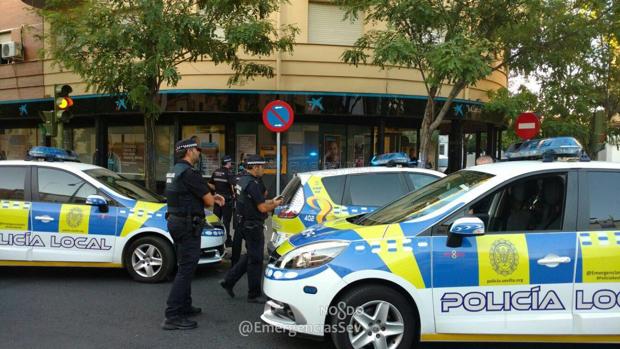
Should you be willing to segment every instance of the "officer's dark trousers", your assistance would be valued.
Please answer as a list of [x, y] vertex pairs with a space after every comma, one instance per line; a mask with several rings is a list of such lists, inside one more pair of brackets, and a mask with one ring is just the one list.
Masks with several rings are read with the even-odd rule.
[[248, 298], [254, 298], [262, 295], [261, 283], [263, 262], [264, 240], [263, 222], [245, 222], [239, 225], [238, 229], [235, 233], [240, 235], [246, 242], [246, 247], [247, 253], [241, 256], [239, 260], [227, 273], [224, 281], [227, 287], [233, 287], [244, 274], [247, 273], [248, 279]]
[[226, 197], [226, 202], [225, 206], [214, 205], [214, 214], [221, 220], [225, 227], [227, 236], [226, 237], [226, 246], [230, 246], [233, 241], [231, 237], [231, 223], [233, 210], [233, 206], [231, 202], [232, 198]]
[[240, 229], [236, 226], [235, 229], [232, 246], [231, 263], [231, 267], [235, 267], [233, 266], [239, 261], [241, 254], [243, 239], [243, 237]]
[[165, 313], [166, 318], [171, 319], [180, 317], [189, 311], [192, 305], [191, 292], [191, 282], [200, 257], [200, 245], [201, 239], [199, 234], [195, 234], [191, 222], [188, 218], [171, 216], [168, 219], [168, 229], [173, 239], [175, 245], [178, 265], [178, 270], [171, 289], [167, 302], [167, 307]]

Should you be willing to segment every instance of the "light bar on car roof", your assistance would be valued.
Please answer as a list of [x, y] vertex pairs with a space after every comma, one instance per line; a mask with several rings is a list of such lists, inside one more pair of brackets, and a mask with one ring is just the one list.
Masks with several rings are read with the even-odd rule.
[[79, 158], [75, 152], [70, 150], [66, 150], [58, 148], [53, 147], [35, 146], [30, 149], [26, 157], [26, 160], [31, 160], [48, 161], [52, 162], [57, 161], [63, 161], [80, 162]]

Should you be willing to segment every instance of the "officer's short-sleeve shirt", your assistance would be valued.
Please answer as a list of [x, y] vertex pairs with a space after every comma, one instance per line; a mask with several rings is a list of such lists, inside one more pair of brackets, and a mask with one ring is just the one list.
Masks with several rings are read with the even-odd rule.
[[190, 193], [198, 198], [202, 199], [206, 194], [210, 192], [210, 191], [206, 183], [200, 173], [192, 168], [185, 171], [182, 176], [182, 180], [185, 185]]
[[264, 196], [264, 188], [258, 181], [254, 179], [254, 180], [250, 181], [246, 189], [246, 191], [257, 207], [260, 204], [265, 202], [266, 200]]

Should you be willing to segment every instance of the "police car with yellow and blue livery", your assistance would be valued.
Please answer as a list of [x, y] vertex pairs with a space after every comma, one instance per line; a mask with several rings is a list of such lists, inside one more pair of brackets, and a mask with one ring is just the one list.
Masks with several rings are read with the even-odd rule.
[[[51, 266], [124, 267], [135, 280], [146, 282], [157, 282], [165, 279], [175, 269], [176, 259], [172, 239], [167, 230], [165, 217], [166, 209], [164, 198], [104, 168], [72, 161], [75, 157], [63, 150], [36, 146], [28, 153], [31, 160], [44, 159], [49, 161], [0, 161], [0, 266]], [[200, 264], [219, 263], [222, 259], [225, 235], [224, 228], [215, 215], [210, 214], [206, 217], [210, 224], [202, 231]]]
[[296, 174], [283, 191], [284, 203], [275, 210], [272, 220], [273, 233], [268, 247], [269, 253], [291, 236], [299, 233], [313, 225], [338, 218], [370, 212], [414, 190], [418, 189], [445, 176], [442, 172], [418, 168], [375, 166], [352, 168], [323, 170]]
[[278, 247], [264, 274], [264, 293], [270, 298], [261, 317], [266, 323], [298, 333], [330, 337], [338, 348], [412, 348], [417, 341], [453, 341], [620, 342], [620, 164], [597, 162], [572, 162], [514, 161], [477, 166], [456, 172], [407, 195], [371, 213], [327, 222], [308, 229]]

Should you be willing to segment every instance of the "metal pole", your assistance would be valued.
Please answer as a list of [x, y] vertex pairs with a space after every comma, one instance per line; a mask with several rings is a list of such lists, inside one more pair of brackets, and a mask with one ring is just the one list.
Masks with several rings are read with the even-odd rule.
[[276, 196], [281, 194], [280, 193], [280, 183], [281, 163], [281, 133], [277, 131], [277, 148], [276, 161], [277, 165], [276, 174]]

